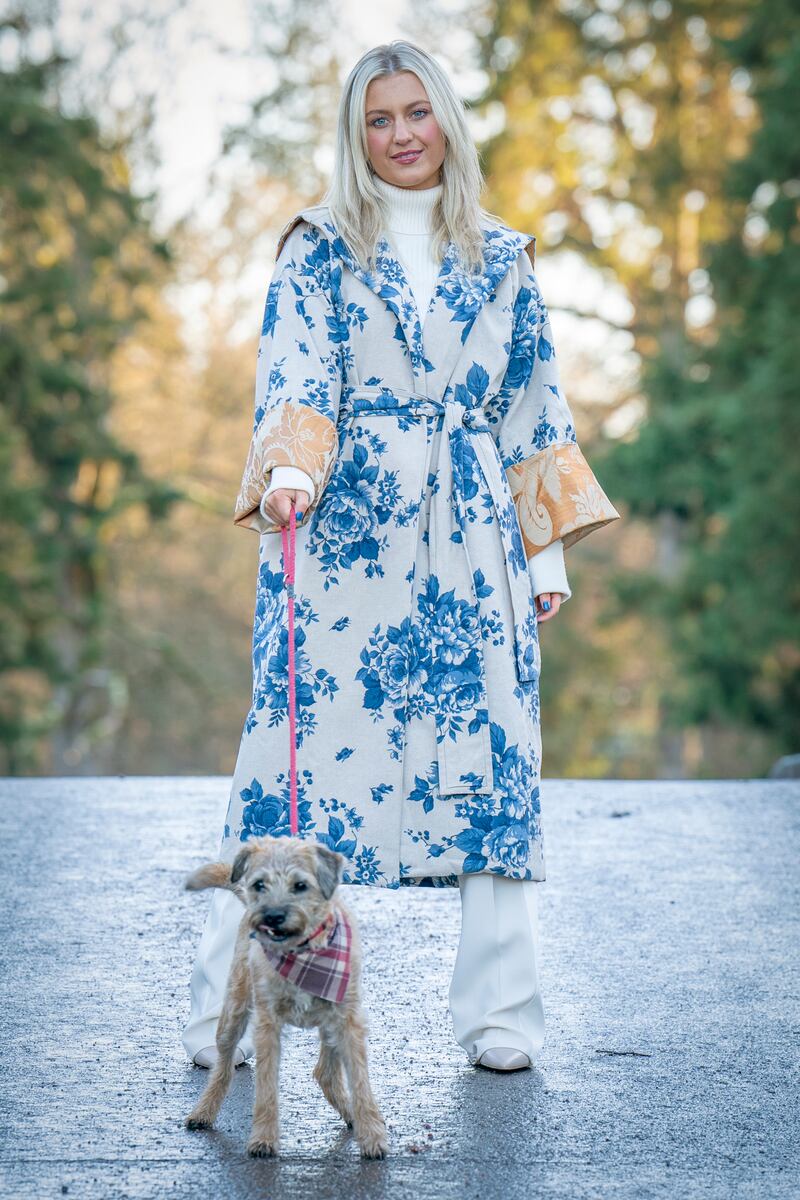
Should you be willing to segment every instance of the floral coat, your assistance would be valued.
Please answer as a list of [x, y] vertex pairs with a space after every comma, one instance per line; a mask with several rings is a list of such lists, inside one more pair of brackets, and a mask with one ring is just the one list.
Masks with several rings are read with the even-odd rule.
[[374, 272], [362, 270], [339, 235], [327, 206], [305, 208], [283, 229], [265, 307], [258, 355], [253, 432], [234, 515], [236, 525], [260, 533], [253, 639], [253, 689], [235, 770], [220, 854], [229, 860], [250, 836], [289, 834], [288, 637], [280, 529], [261, 514], [259, 504], [275, 465], [306, 470], [315, 484], [315, 498], [297, 529], [295, 602], [296, 696], [299, 836], [323, 842], [344, 854], [346, 884], [457, 886], [459, 873], [488, 872], [521, 879], [545, 880], [540, 803], [539, 648], [535, 605], [527, 559], [559, 537], [566, 547], [619, 517], [578, 448], [572, 417], [561, 389], [548, 314], [534, 274], [535, 237], [485, 220], [485, 269], [477, 277], [463, 273], [449, 244], [427, 314], [419, 314], [403, 267], [382, 238]]

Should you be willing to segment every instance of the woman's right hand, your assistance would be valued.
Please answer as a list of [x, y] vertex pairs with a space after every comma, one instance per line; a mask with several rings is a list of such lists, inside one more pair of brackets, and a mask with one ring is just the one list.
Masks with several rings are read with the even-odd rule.
[[275, 524], [282, 527], [289, 526], [291, 506], [294, 501], [298, 521], [308, 508], [310, 503], [310, 496], [306, 491], [297, 489], [288, 489], [278, 488], [268, 496], [263, 505], [264, 511]]

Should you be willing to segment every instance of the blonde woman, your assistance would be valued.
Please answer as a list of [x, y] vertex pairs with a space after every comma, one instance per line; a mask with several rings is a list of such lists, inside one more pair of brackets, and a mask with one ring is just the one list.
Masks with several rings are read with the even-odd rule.
[[[552, 619], [569, 593], [563, 549], [618, 517], [578, 447], [572, 417], [560, 384], [549, 316], [534, 273], [534, 240], [480, 208], [481, 170], [462, 104], [438, 62], [412, 43], [396, 41], [365, 53], [347, 78], [340, 104], [334, 173], [323, 201], [296, 214], [283, 230], [266, 302], [258, 356], [253, 433], [233, 520], [260, 535], [253, 647], [253, 700], [244, 727], [219, 851], [227, 862], [251, 836], [289, 834], [287, 627], [280, 531], [296, 504], [296, 649], [299, 836], [326, 843], [345, 857], [345, 885], [459, 887], [462, 921], [448, 1001], [455, 1035], [471, 1064], [505, 1072], [529, 1067], [543, 1049], [544, 1017], [539, 975], [537, 887], [545, 878], [539, 787], [541, 757], [538, 624]], [[191, 979], [191, 1012], [182, 1040], [193, 1062], [209, 1067], [215, 1058], [215, 1031], [242, 906], [234, 894], [215, 892]], [[238, 1050], [240, 1062], [254, 1053], [249, 1029]]]

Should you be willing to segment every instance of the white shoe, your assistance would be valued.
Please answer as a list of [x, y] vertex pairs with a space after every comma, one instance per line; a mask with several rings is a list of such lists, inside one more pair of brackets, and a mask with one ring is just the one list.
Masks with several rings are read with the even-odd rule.
[[476, 1061], [475, 1065], [501, 1071], [509, 1071], [527, 1068], [531, 1066], [531, 1061], [528, 1055], [519, 1050], [506, 1047], [497, 1047], [485, 1050]]
[[[208, 1068], [213, 1067], [217, 1060], [218, 1056], [218, 1051], [216, 1045], [211, 1045], [201, 1049], [195, 1055], [193, 1060], [195, 1064], [201, 1067]], [[241, 1046], [237, 1046], [233, 1061], [234, 1067], [237, 1067], [245, 1061], [245, 1055]]]

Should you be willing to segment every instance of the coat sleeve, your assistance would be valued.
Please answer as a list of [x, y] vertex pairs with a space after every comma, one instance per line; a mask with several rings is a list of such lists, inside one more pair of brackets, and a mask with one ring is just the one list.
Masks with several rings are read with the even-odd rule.
[[513, 269], [517, 275], [509, 359], [503, 383], [492, 406], [493, 431], [517, 512], [526, 558], [530, 559], [559, 538], [566, 549], [585, 536], [619, 518], [619, 514], [605, 494], [578, 446], [572, 415], [560, 385], [558, 364], [548, 312], [538, 285], [530, 251], [522, 250]]
[[323, 234], [307, 221], [295, 218], [295, 223], [281, 236], [277, 261], [267, 293], [258, 350], [256, 373], [254, 426], [239, 494], [235, 503], [234, 524], [261, 533], [279, 532], [281, 527], [265, 518], [259, 506], [275, 466], [290, 466], [305, 472], [314, 483], [314, 498], [306, 513], [306, 518], [318, 504], [334, 465], [338, 448], [337, 425], [342, 378], [341, 339], [333, 298], [341, 268], [332, 269], [329, 244]]

